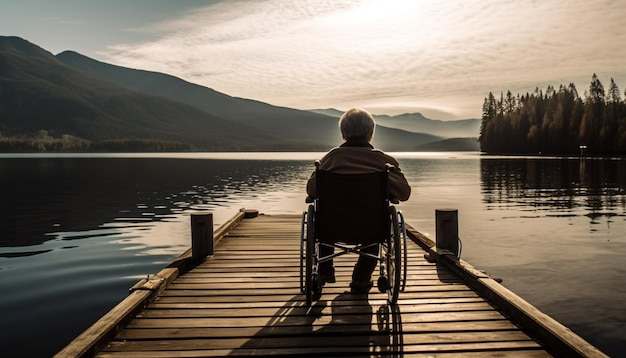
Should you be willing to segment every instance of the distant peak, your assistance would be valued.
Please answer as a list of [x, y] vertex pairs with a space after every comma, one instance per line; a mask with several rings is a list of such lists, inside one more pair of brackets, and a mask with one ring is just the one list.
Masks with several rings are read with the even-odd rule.
[[57, 54], [56, 56], [76, 56], [87, 57], [75, 51], [71, 50], [66, 50]]
[[5, 52], [9, 52], [9, 51], [23, 54], [29, 56], [51, 56], [51, 53], [36, 45], [20, 37], [14, 36], [0, 36], [0, 51]]
[[68, 58], [86, 60], [96, 61], [96, 60], [72, 50], [66, 50], [56, 55], [57, 58], [61, 58], [68, 59]]
[[24, 39], [20, 37], [14, 36], [0, 36], [0, 42], [1, 44], [10, 43], [27, 43], [32, 45], [31, 43]]

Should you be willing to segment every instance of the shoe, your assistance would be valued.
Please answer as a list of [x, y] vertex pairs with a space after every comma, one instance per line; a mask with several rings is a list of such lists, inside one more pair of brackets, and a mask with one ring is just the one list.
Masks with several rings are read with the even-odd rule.
[[373, 282], [369, 281], [368, 283], [362, 283], [352, 282], [350, 285], [350, 292], [354, 294], [364, 294], [368, 293], [373, 286]]

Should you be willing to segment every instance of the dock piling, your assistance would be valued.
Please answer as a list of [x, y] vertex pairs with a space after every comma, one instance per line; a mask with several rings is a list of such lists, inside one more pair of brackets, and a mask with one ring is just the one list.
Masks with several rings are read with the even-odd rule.
[[192, 213], [191, 216], [192, 252], [192, 260], [194, 264], [198, 264], [204, 261], [207, 256], [213, 255], [214, 251], [213, 228], [213, 213]]
[[449, 251], [458, 258], [459, 254], [458, 227], [458, 209], [436, 209], [436, 247], [439, 249], [444, 249]]

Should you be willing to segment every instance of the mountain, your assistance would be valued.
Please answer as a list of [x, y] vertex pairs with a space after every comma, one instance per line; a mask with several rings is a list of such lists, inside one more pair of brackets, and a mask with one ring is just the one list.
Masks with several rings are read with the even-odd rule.
[[[253, 127], [262, 132], [268, 132], [285, 140], [290, 140], [302, 143], [314, 143], [327, 149], [340, 143], [341, 139], [338, 129], [336, 118], [311, 112], [276, 106], [254, 100], [232, 97], [209, 88], [188, 82], [173, 76], [160, 73], [121, 67], [101, 62], [71, 51], [66, 51], [55, 56], [62, 62], [72, 68], [133, 90], [165, 98], [196, 107], [207, 113], [238, 123]], [[386, 128], [382, 125], [377, 131], [373, 144], [380, 148], [390, 151], [412, 150], [422, 144], [439, 140], [441, 138], [429, 134], [413, 133], [397, 128]]]
[[69, 135], [90, 140], [98, 140], [118, 138], [150, 138], [184, 142], [203, 149], [234, 148], [247, 145], [253, 140], [261, 144], [273, 143], [275, 139], [267, 134], [253, 135], [254, 129], [209, 114], [189, 105], [131, 90], [69, 68], [58, 60], [50, 53], [22, 39], [14, 37], [0, 37], [0, 132], [5, 136], [28, 136], [43, 130], [56, 137]]
[[[478, 119], [453, 120], [449, 121], [435, 120], [424, 117], [421, 113], [408, 113], [395, 116], [381, 115], [375, 115], [376, 123], [391, 128], [398, 128], [417, 133], [427, 133], [446, 138], [455, 138], [478, 137], [481, 121]], [[335, 117], [340, 117], [342, 112], [332, 109], [318, 109], [310, 110], [313, 112], [327, 115]]]
[[263, 132], [270, 132], [284, 140], [291, 138], [300, 141], [309, 140], [313, 137], [323, 138], [322, 143], [331, 143], [335, 136], [336, 130], [332, 131], [328, 130], [329, 125], [335, 125], [328, 118], [293, 109], [277, 107], [257, 101], [232, 97], [209, 88], [188, 82], [176, 77], [161, 73], [126, 68], [101, 62], [71, 51], [66, 51], [55, 56], [64, 64], [74, 69], [135, 91], [166, 98], [193, 106], [209, 114], [223, 118], [233, 122], [245, 124]]
[[[0, 138], [32, 137], [42, 132], [56, 138], [70, 136], [90, 141], [143, 140], [170, 141], [184, 144], [191, 150], [326, 150], [341, 142], [336, 118], [312, 112], [274, 106], [257, 101], [229, 96], [166, 74], [132, 69], [107, 64], [70, 51], [55, 55], [19, 37], [0, 37]], [[412, 150], [420, 145], [439, 140], [437, 136], [379, 126], [374, 144], [383, 150], [392, 151]]]

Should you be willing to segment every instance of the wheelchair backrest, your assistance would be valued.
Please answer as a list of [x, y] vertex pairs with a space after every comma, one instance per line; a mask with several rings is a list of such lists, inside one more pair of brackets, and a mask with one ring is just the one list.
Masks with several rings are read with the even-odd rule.
[[354, 244], [360, 243], [365, 244], [377, 242], [383, 242], [390, 236], [390, 224], [388, 190], [388, 172], [386, 171], [364, 174], [339, 174], [322, 170], [316, 170], [315, 237], [321, 242], [340, 242]]

